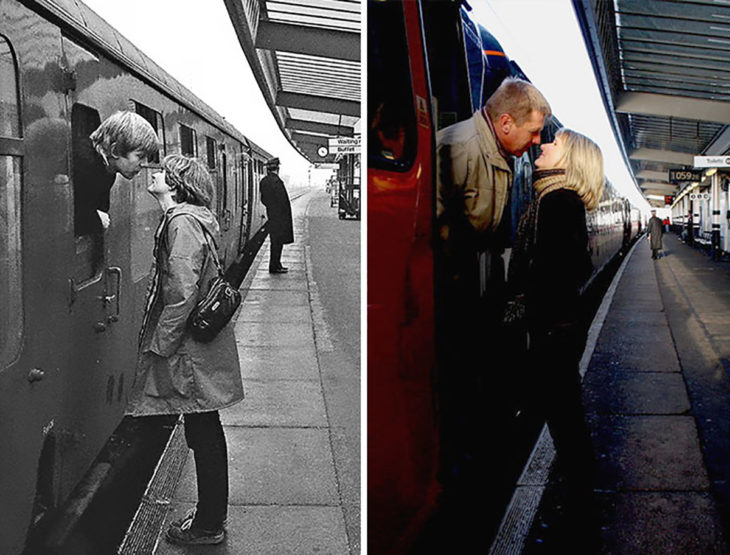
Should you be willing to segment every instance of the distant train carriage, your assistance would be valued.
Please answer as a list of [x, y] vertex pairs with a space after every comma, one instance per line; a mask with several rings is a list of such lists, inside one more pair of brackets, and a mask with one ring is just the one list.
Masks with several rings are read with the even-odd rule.
[[[368, 408], [368, 546], [371, 553], [404, 553], [429, 547], [424, 535], [428, 521], [438, 508], [444, 469], [440, 467], [441, 431], [439, 425], [439, 360], [436, 349], [443, 324], [438, 317], [443, 309], [436, 285], [439, 261], [434, 249], [436, 134], [439, 129], [471, 116], [507, 75], [527, 78], [516, 63], [508, 59], [498, 42], [483, 27], [470, 21], [461, 3], [432, 0], [369, 0], [368, 11]], [[588, 216], [595, 273], [636, 235], [636, 211], [608, 185], [599, 210]], [[519, 220], [532, 198], [532, 166], [540, 148], [536, 147], [515, 160], [509, 215], [511, 240]], [[463, 280], [481, 284], [466, 311], [496, 296], [487, 279], [500, 264], [475, 251], [474, 275]], [[503, 363], [512, 354], [500, 352], [504, 345], [490, 343], [490, 337], [484, 337], [484, 374], [493, 377], [503, 370], [494, 355]], [[546, 122], [542, 139], [549, 142], [560, 125], [555, 116]], [[490, 422], [485, 435], [509, 422]], [[470, 414], [480, 413], [480, 407], [472, 407]], [[450, 348], [471, 348], [476, 346], [455, 345]]]
[[[152, 257], [152, 237], [161, 216], [157, 205], [146, 189], [164, 154], [182, 153], [205, 160], [216, 184], [213, 209], [221, 225], [220, 257], [229, 265], [253, 239], [260, 239], [265, 213], [259, 201], [258, 184], [269, 154], [240, 134], [80, 2], [41, 0], [0, 0], [0, 227], [0, 414], [0, 440], [5, 454], [0, 459], [0, 554], [20, 554], [33, 531], [65, 503], [121, 420], [134, 375], [136, 344]], [[109, 195], [111, 226], [104, 234], [84, 234], [74, 211], [77, 154], [83, 141], [109, 115], [122, 108], [135, 111], [150, 122], [158, 134], [161, 150], [132, 182], [119, 176]]]

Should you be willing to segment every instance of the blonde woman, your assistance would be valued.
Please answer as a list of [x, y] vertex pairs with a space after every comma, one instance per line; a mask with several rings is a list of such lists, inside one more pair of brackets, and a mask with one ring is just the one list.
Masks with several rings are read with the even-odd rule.
[[197, 509], [171, 525], [167, 532], [167, 541], [181, 545], [216, 544], [224, 541], [228, 496], [228, 462], [226, 441], [218, 411], [239, 402], [244, 396], [238, 356], [233, 330], [227, 325], [211, 342], [201, 343], [192, 338], [187, 328], [188, 317], [200, 299], [206, 295], [211, 280], [218, 274], [214, 242], [219, 233], [219, 226], [209, 207], [214, 192], [211, 178], [202, 162], [180, 155], [170, 155], [163, 160], [163, 170], [154, 174], [148, 190], [158, 202], [164, 214], [155, 235], [154, 257], [143, 322], [139, 340], [139, 356], [136, 375], [127, 411], [132, 416], [183, 414], [186, 441], [194, 454], [198, 493]]
[[586, 212], [597, 208], [604, 186], [603, 160], [600, 149], [593, 141], [574, 131], [563, 128], [558, 131], [553, 142], [541, 145], [542, 154], [535, 162], [536, 170], [533, 176], [535, 199], [520, 223], [510, 263], [510, 285], [523, 295], [530, 342], [528, 360], [531, 382], [535, 387], [534, 401], [539, 414], [545, 417], [556, 448], [558, 464], [566, 476], [569, 512], [588, 514], [591, 497], [594, 459], [590, 436], [585, 421], [581, 397], [581, 380], [578, 366], [585, 344], [582, 301], [579, 291], [591, 274], [592, 268], [586, 222]]

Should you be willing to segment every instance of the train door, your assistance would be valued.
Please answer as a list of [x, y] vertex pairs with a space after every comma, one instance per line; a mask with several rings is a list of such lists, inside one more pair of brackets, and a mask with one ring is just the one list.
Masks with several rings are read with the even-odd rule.
[[247, 160], [246, 174], [247, 176], [247, 196], [246, 201], [247, 205], [246, 218], [247, 240], [249, 239], [252, 225], [255, 202], [255, 186], [256, 186], [253, 172], [253, 168], [255, 161], [253, 158], [251, 149], [249, 151], [249, 156]]
[[434, 311], [432, 231], [434, 181], [433, 137], [435, 132], [421, 23], [421, 3], [408, 1], [379, 2], [372, 0], [368, 4], [368, 74], [380, 76], [368, 82], [368, 256], [368, 405], [378, 409], [368, 411], [368, 542], [375, 552], [389, 552], [396, 544], [404, 547], [410, 532], [415, 532], [434, 505], [437, 490], [438, 442], [436, 416], [434, 412]]
[[[42, 249], [36, 225], [30, 231], [25, 229], [33, 219], [30, 202], [39, 196], [28, 194], [29, 173], [27, 163], [29, 150], [27, 132], [21, 119], [22, 102], [20, 94], [21, 82], [17, 51], [37, 52], [36, 63], [45, 62], [51, 65], [51, 55], [35, 44], [36, 51], [31, 51], [27, 40], [6, 28], [5, 21], [14, 19], [6, 10], [7, 19], [0, 18], [0, 146], [0, 435], [3, 439], [3, 455], [0, 459], [0, 521], [2, 525], [0, 536], [0, 553], [14, 553], [22, 551], [26, 531], [38, 512], [31, 512], [34, 496], [39, 496], [33, 471], [38, 461], [42, 434], [41, 429], [47, 413], [53, 410], [53, 399], [42, 396], [51, 380], [36, 384], [57, 360], [51, 360], [31, 347], [38, 338], [32, 336], [35, 326], [31, 325], [35, 307], [48, 297], [38, 300], [31, 307], [29, 294], [36, 283], [34, 269], [38, 268], [31, 246], [37, 242]], [[53, 484], [40, 495], [51, 505], [57, 501], [55, 480], [47, 480]], [[48, 107], [55, 105], [49, 92]], [[50, 408], [43, 402], [49, 400]]]
[[[66, 85], [66, 107], [71, 126], [69, 160], [71, 187], [74, 196], [72, 233], [68, 235], [74, 246], [72, 258], [66, 270], [69, 284], [68, 329], [72, 339], [69, 346], [71, 366], [67, 373], [67, 390], [69, 396], [78, 396], [77, 402], [66, 402], [67, 418], [88, 436], [89, 441], [82, 443], [90, 452], [75, 454], [88, 460], [95, 455], [118, 423], [123, 413], [126, 389], [131, 385], [136, 355], [136, 334], [131, 321], [130, 238], [129, 221], [133, 183], [118, 175], [107, 196], [99, 191], [100, 185], [110, 179], [104, 168], [94, 161], [96, 155], [88, 138], [108, 111], [108, 96], [98, 91], [99, 76], [107, 74], [102, 64], [110, 64], [64, 36], [62, 43], [65, 74], [72, 77]], [[96, 207], [108, 208], [111, 224], [106, 231], [99, 228]], [[84, 194], [98, 196], [98, 202], [82, 202]], [[68, 464], [63, 468], [78, 468], [80, 465]]]
[[231, 244], [231, 252], [235, 255], [238, 251], [240, 240], [241, 218], [240, 182], [239, 178], [240, 172], [240, 156], [237, 155], [236, 146], [234, 143], [231, 161], [232, 190], [230, 206], [232, 235]]
[[249, 164], [247, 156], [244, 152], [244, 146], [239, 144], [239, 153], [237, 157], [239, 161], [237, 170], [240, 187], [240, 224], [238, 238], [238, 253], [242, 252], [248, 239], [248, 235], [250, 227], [249, 204], [251, 198], [250, 191], [250, 182], [248, 170]]

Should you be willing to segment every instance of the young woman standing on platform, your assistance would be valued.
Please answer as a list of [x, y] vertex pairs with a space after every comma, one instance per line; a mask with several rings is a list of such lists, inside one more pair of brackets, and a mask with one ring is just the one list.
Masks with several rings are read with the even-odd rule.
[[136, 375], [127, 411], [132, 416], [183, 414], [186, 441], [194, 454], [198, 491], [197, 509], [169, 526], [166, 538], [174, 544], [218, 544], [224, 540], [228, 500], [228, 462], [226, 441], [218, 411], [239, 402], [244, 397], [238, 355], [232, 328], [227, 325], [211, 342], [203, 343], [194, 340], [187, 329], [188, 316], [207, 292], [211, 280], [219, 274], [215, 241], [219, 233], [219, 226], [209, 207], [213, 192], [212, 180], [203, 163], [181, 155], [170, 155], [163, 160], [163, 171], [156, 173], [148, 190], [157, 200], [164, 214], [155, 235], [154, 256], [142, 327], [139, 338], [139, 354]]
[[540, 415], [545, 417], [557, 452], [557, 463], [566, 476], [569, 508], [585, 510], [585, 502], [590, 503], [594, 470], [594, 458], [590, 435], [585, 420], [582, 402], [579, 363], [585, 346], [586, 336], [580, 290], [592, 273], [592, 266], [586, 222], [586, 211], [597, 208], [604, 186], [603, 160], [600, 149], [593, 141], [574, 131], [563, 128], [556, 133], [554, 141], [541, 146], [542, 154], [535, 162], [536, 170], [533, 176], [535, 199], [519, 224], [509, 270], [511, 287], [520, 294], [524, 302], [529, 340], [528, 369], [534, 391], [534, 404]]

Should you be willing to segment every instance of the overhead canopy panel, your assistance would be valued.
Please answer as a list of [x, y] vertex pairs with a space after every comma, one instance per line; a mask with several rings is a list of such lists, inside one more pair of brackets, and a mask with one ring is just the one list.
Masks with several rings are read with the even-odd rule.
[[675, 195], [690, 183], [670, 183], [668, 177], [669, 169], [692, 169], [694, 155], [722, 155], [730, 153], [730, 20], [730, 0], [572, 0], [581, 27], [600, 90], [616, 136], [637, 185], [653, 206], [664, 206], [664, 201], [649, 196]]
[[353, 136], [355, 124], [360, 120], [360, 39], [361, 19], [360, 0], [225, 0], [227, 9], [245, 55], [252, 69], [260, 88], [279, 126], [292, 144], [311, 162], [334, 162], [334, 155], [328, 152], [328, 139], [340, 136]]

